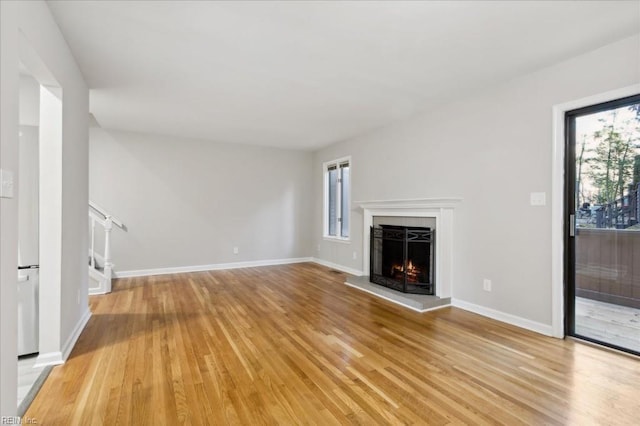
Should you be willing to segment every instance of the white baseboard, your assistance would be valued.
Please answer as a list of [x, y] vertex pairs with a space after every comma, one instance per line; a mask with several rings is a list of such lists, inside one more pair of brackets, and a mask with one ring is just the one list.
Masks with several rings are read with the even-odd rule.
[[311, 258], [311, 261], [318, 264], [334, 269], [347, 273], [357, 276], [363, 276], [363, 271], [341, 265], [321, 259], [317, 258]]
[[38, 368], [48, 366], [59, 365], [64, 363], [64, 360], [62, 356], [62, 352], [58, 351], [57, 352], [41, 353], [38, 355], [35, 365], [34, 363], [34, 368]]
[[81, 333], [91, 317], [91, 313], [87, 306], [87, 309], [76, 325], [72, 333], [62, 347], [62, 351], [58, 351], [45, 353], [40, 353], [38, 356], [34, 367], [40, 367], [64, 364], [64, 363], [70, 354]]
[[62, 353], [63, 361], [67, 359], [81, 334], [85, 327], [91, 317], [91, 312], [88, 307], [76, 325], [73, 331], [65, 343], [62, 348]]
[[[105, 294], [104, 287], [100, 284], [105, 278], [101, 272], [89, 267], [89, 282], [88, 295], [96, 295]], [[97, 282], [97, 286], [92, 286], [92, 284], [96, 284]]]
[[517, 316], [467, 302], [459, 299], [452, 298], [452, 306], [462, 309], [490, 318], [512, 325], [552, 337], [554, 336], [552, 325], [545, 324], [541, 323]]
[[309, 257], [297, 258], [277, 259], [253, 261], [249, 261], [215, 264], [162, 268], [139, 270], [124, 271], [114, 272], [114, 278], [122, 278], [146, 276], [171, 274], [208, 271], [230, 269], [257, 267], [309, 262], [314, 260]]
[[359, 270], [330, 262], [325, 260], [311, 257], [303, 257], [299, 258], [290, 258], [239, 262], [175, 267], [122, 271], [114, 271], [114, 278], [123, 278], [147, 276], [195, 272], [230, 269], [257, 267], [299, 263], [308, 262], [312, 262], [347, 273], [358, 276], [362, 276], [363, 272]]

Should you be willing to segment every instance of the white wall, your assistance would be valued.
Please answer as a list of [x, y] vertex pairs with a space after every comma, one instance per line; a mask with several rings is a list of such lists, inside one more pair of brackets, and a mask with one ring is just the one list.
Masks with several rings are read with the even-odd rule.
[[[318, 151], [314, 158], [315, 219], [314, 228], [316, 257], [351, 268], [362, 269], [362, 214], [357, 208], [352, 211], [352, 240], [350, 245], [322, 240], [322, 162], [349, 155], [352, 159], [352, 198], [358, 201], [442, 197], [463, 197], [463, 202], [455, 213], [454, 270], [453, 295], [456, 299], [521, 318], [548, 328], [551, 324], [551, 206], [533, 207], [529, 205], [529, 192], [546, 192], [548, 201], [551, 195], [552, 139], [552, 105], [640, 82], [640, 36], [634, 36], [512, 81], [471, 94], [467, 98], [424, 113], [406, 122]], [[482, 291], [482, 278], [493, 280], [493, 292]], [[357, 260], [352, 259], [352, 251], [358, 252]]]
[[18, 219], [19, 225], [19, 265], [24, 266], [35, 265], [39, 264], [39, 241], [38, 237], [39, 223], [39, 151], [38, 137], [39, 127], [21, 125], [19, 137], [19, 207]]
[[[155, 136], [136, 133], [109, 131], [99, 128], [90, 128], [90, 199], [124, 222], [128, 229], [127, 233], [115, 228], [112, 234], [112, 253], [116, 273], [145, 270], [305, 257], [310, 256], [312, 191], [311, 180], [312, 154], [308, 152], [218, 143], [208, 141]], [[240, 253], [233, 255], [233, 247], [238, 247]]]
[[[62, 252], [60, 270], [60, 341], [62, 345], [74, 343], [71, 338], [88, 311], [87, 284], [88, 279], [87, 264], [88, 141], [88, 91], [81, 74], [46, 4], [40, 1], [18, 2], [1, 1], [0, 6], [0, 120], [0, 166], [4, 169], [18, 171], [19, 64], [21, 60], [41, 83], [57, 83], [64, 91], [62, 161], [64, 165], [62, 173], [62, 201], [61, 246]], [[0, 200], [0, 230], [1, 234], [0, 263], [0, 414], [4, 416], [15, 414], [17, 407], [17, 346], [16, 277], [18, 242], [18, 198]], [[27, 52], [27, 45], [32, 51]]]
[[[1, 198], [0, 203], [0, 415], [13, 415], [17, 411], [17, 289], [16, 280], [18, 232], [18, 202], [16, 198], [11, 199]], [[19, 105], [18, 40], [17, 12], [19, 7], [17, 2], [0, 2], [0, 168], [16, 172], [18, 163], [18, 127]]]
[[20, 125], [35, 126], [39, 126], [39, 109], [40, 87], [37, 81], [32, 77], [28, 75], [20, 75], [19, 104], [19, 121]]
[[38, 220], [39, 174], [38, 134], [40, 102], [40, 87], [38, 83], [33, 77], [26, 75], [20, 75], [19, 102], [19, 169], [18, 178], [20, 195], [18, 204], [19, 226], [19, 265], [25, 266], [38, 264]]
[[63, 164], [62, 160], [63, 146], [62, 124], [63, 106], [60, 98], [47, 88], [41, 85], [40, 96], [40, 109], [39, 156], [42, 161], [39, 168], [40, 175], [39, 186], [39, 205], [42, 213], [39, 217], [39, 246], [42, 256], [40, 256], [39, 303], [39, 359], [42, 363], [46, 359], [58, 363], [61, 344], [61, 298], [63, 254], [60, 248], [62, 244], [62, 229], [60, 225], [63, 219], [62, 198], [62, 186]]

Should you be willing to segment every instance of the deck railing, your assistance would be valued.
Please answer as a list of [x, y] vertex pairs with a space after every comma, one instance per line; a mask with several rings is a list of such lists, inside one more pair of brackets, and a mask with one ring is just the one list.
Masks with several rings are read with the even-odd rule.
[[630, 187], [626, 195], [614, 201], [613, 203], [596, 206], [594, 208], [584, 207], [578, 211], [578, 219], [598, 229], [626, 229], [639, 223], [640, 219], [640, 183], [634, 187]]

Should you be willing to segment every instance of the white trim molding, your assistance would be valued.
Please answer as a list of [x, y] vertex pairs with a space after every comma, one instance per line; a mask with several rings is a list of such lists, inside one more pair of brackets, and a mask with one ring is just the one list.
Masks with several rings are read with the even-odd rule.
[[552, 171], [551, 242], [552, 295], [552, 328], [554, 337], [561, 338], [565, 337], [564, 314], [565, 295], [564, 290], [564, 274], [565, 270], [564, 257], [564, 217], [565, 203], [564, 199], [565, 161], [565, 113], [572, 110], [614, 100], [634, 95], [640, 93], [640, 84], [633, 85], [561, 104], [554, 105], [552, 109], [553, 117]]
[[72, 350], [91, 317], [91, 313], [88, 307], [76, 325], [73, 331], [63, 346], [61, 351], [42, 353], [38, 355], [34, 368], [57, 365], [63, 364], [68, 358]]
[[62, 351], [55, 351], [57, 352], [40, 353], [37, 358], [35, 365], [34, 363], [34, 368], [64, 364], [64, 360], [62, 356]]
[[471, 303], [458, 299], [452, 298], [451, 302], [451, 306], [461, 309], [481, 315], [498, 321], [512, 325], [545, 335], [550, 336], [554, 336], [554, 331], [551, 325], [541, 323], [493, 309]]
[[[351, 228], [351, 214], [350, 199], [347, 200], [347, 206], [346, 211], [349, 216], [348, 221], [349, 229], [347, 229], [348, 236], [341, 236], [342, 209], [342, 198], [343, 184], [341, 172], [341, 165], [346, 164], [351, 171], [352, 169], [352, 160], [350, 155], [329, 161], [323, 163], [323, 213], [323, 239], [332, 241], [343, 242], [350, 242]], [[329, 189], [328, 174], [330, 166], [335, 166], [339, 173], [339, 177], [336, 183], [336, 227], [336, 235], [329, 235]], [[350, 179], [349, 182], [349, 194], [351, 193], [350, 188]]]
[[176, 267], [160, 268], [153, 269], [135, 270], [116, 272], [114, 277], [121, 278], [136, 277], [158, 275], [207, 271], [244, 268], [300, 263], [315, 261], [310, 257], [304, 257], [302, 258], [293, 258], [265, 260], [236, 262], [216, 264], [200, 265]]
[[83, 315], [78, 322], [72, 333], [69, 337], [65, 343], [62, 348], [62, 354], [63, 360], [66, 360], [69, 356], [71, 352], [82, 332], [86, 326], [91, 317], [91, 312], [88, 307], [87, 308]]
[[328, 261], [318, 258], [312, 258], [311, 261], [320, 265], [353, 275], [358, 276], [363, 276], [363, 271], [348, 267]]
[[364, 209], [421, 209], [444, 208], [453, 209], [463, 201], [463, 199], [459, 197], [442, 197], [440, 198], [406, 199], [386, 200], [360, 201], [354, 201], [353, 204]]
[[362, 271], [317, 258], [311, 257], [302, 257], [300, 258], [294, 258], [266, 260], [226, 263], [178, 267], [160, 268], [140, 270], [135, 270], [116, 272], [115, 277], [120, 278], [138, 277], [147, 276], [172, 274], [209, 271], [231, 269], [259, 267], [300, 263], [311, 262], [347, 273], [357, 276], [363, 276]]
[[434, 218], [436, 222], [435, 245], [436, 260], [435, 271], [435, 292], [437, 297], [444, 298], [451, 297], [453, 284], [453, 238], [454, 228], [453, 223], [455, 207], [462, 202], [462, 198], [435, 198], [376, 201], [360, 201], [352, 203], [363, 209], [363, 270], [365, 274], [369, 271], [370, 243], [370, 228], [373, 224], [373, 216], [415, 217], [427, 217]]

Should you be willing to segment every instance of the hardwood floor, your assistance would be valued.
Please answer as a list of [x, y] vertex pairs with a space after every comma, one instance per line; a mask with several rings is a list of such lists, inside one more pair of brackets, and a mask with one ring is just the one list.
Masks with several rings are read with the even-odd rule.
[[25, 415], [42, 425], [313, 424], [544, 424], [636, 424], [640, 414], [640, 360], [574, 342], [549, 338], [451, 307], [419, 314], [344, 285], [344, 275], [314, 264], [290, 265], [124, 279], [116, 281], [113, 294], [91, 297], [93, 315], [66, 364], [55, 368]]

